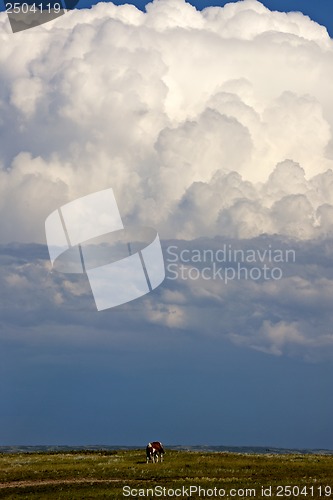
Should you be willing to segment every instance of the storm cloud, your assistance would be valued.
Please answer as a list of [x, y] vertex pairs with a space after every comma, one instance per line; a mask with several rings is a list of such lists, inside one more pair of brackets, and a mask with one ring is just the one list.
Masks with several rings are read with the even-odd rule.
[[[272, 12], [256, 0], [245, 0], [199, 11], [182, 0], [153, 0], [143, 12], [130, 5], [97, 4], [90, 9], [74, 10], [42, 26], [12, 34], [7, 15], [0, 12], [0, 342], [1, 444], [101, 444], [142, 445], [154, 438], [166, 443], [257, 445], [332, 449], [333, 269], [333, 103], [332, 99], [333, 43], [325, 28], [301, 13]], [[52, 269], [45, 240], [45, 219], [62, 205], [87, 194], [112, 187], [125, 228], [150, 226], [159, 233], [165, 260], [166, 278], [158, 288], [136, 300], [98, 313], [86, 275], [63, 274]]]
[[332, 41], [324, 28], [300, 13], [272, 12], [257, 1], [249, 0], [198, 10], [181, 0], [158, 0], [148, 5], [144, 13], [129, 5], [99, 4], [88, 10], [73, 11], [52, 22], [26, 32], [11, 34], [6, 13], [1, 14], [2, 45], [0, 59], [1, 152], [1, 241], [44, 242], [43, 226], [46, 216], [59, 205], [76, 197], [110, 186], [114, 189], [122, 213], [130, 222], [158, 225], [162, 237], [192, 238], [220, 234], [232, 237], [254, 237], [263, 233], [280, 234], [306, 239], [332, 234], [332, 172], [333, 160], [331, 83], [333, 76]]
[[[154, 0], [143, 13], [131, 5], [98, 4], [89, 10], [71, 11], [59, 19], [23, 33], [12, 34], [5, 13], [0, 14], [1, 45], [0, 62], [0, 155], [1, 243], [6, 244], [2, 261], [3, 320], [6, 332], [19, 331], [21, 321], [38, 331], [47, 323], [59, 331], [71, 329], [89, 338], [88, 327], [110, 331], [107, 315], [96, 317], [87, 281], [51, 274], [45, 246], [26, 246], [45, 243], [44, 222], [48, 214], [71, 199], [112, 186], [125, 224], [151, 225], [158, 230], [165, 249], [171, 240], [184, 249], [189, 244], [210, 248], [229, 242], [243, 246], [287, 245], [298, 250], [296, 262], [283, 268], [283, 277], [278, 280], [234, 280], [226, 285], [217, 280], [169, 280], [157, 291], [112, 316], [116, 333], [127, 332], [123, 339], [132, 339], [131, 326], [142, 332], [157, 325], [167, 331], [190, 332], [194, 334], [223, 336], [236, 344], [277, 355], [288, 354], [316, 358], [332, 352], [331, 307], [333, 277], [329, 271], [333, 232], [333, 109], [331, 87], [333, 76], [333, 44], [326, 29], [300, 13], [272, 12], [256, 0], [246, 0], [200, 11], [182, 0]], [[19, 248], [26, 254], [22, 262], [13, 252]]]

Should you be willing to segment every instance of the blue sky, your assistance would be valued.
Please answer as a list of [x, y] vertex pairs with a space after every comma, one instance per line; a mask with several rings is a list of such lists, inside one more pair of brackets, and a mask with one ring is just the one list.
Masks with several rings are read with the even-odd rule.
[[[270, 9], [273, 10], [278, 10], [282, 12], [299, 11], [310, 17], [317, 22], [327, 27], [332, 37], [333, 28], [332, 11], [332, 6], [330, 0], [319, 0], [315, 2], [311, 0], [263, 0], [262, 3]], [[227, 0], [213, 1], [199, 0], [201, 1], [189, 2], [198, 9], [203, 9], [209, 6], [222, 6], [229, 2]], [[94, 4], [94, 3], [89, 0], [80, 0], [77, 5], [77, 8], [84, 8], [89, 7]], [[139, 9], [144, 10], [146, 2], [142, 1], [136, 1], [134, 2], [129, 2], [138, 7]], [[115, 5], [120, 5], [125, 2], [114, 1]]]
[[[4, 38], [0, 58], [0, 216], [2, 221], [0, 243], [0, 445], [82, 445], [105, 444], [141, 445], [155, 439], [167, 444], [195, 444], [333, 449], [332, 351], [333, 241], [333, 111], [331, 85], [333, 74], [332, 41], [320, 26], [302, 15], [273, 13], [298, 10], [333, 31], [331, 1], [264, 1], [244, 10], [241, 4], [223, 9], [224, 3], [195, 3], [196, 8], [220, 5], [203, 16], [181, 0], [154, 2], [145, 15], [125, 6], [100, 5], [87, 12], [73, 12], [40, 28], [12, 35], [5, 13], [0, 16], [0, 28]], [[71, 200], [112, 186], [125, 224], [154, 227], [161, 237], [168, 277], [161, 286], [139, 300], [97, 313], [86, 277], [51, 272], [43, 222], [51, 212]], [[255, 252], [294, 250], [294, 261], [265, 259], [270, 269], [277, 268], [279, 278], [243, 278], [252, 267], [263, 268], [258, 253], [255, 262], [217, 262], [223, 269], [243, 267], [241, 279], [172, 278], [172, 269], [193, 267], [192, 276], [213, 264], [195, 260], [193, 252], [220, 251], [226, 248]], [[176, 268], [170, 268], [170, 245], [177, 254]], [[190, 262], [181, 259], [192, 254]], [[91, 5], [80, 1], [78, 7]]]
[[[278, 10], [283, 12], [298, 11], [302, 12], [310, 17], [317, 22], [327, 27], [328, 30], [332, 37], [333, 27], [331, 0], [318, 0], [314, 2], [311, 0], [263, 0], [263, 4], [272, 10]], [[189, 2], [198, 9], [202, 9], [208, 6], [222, 6], [229, 2], [227, 0], [211, 1], [200, 0], [195, 2]], [[96, 3], [89, 0], [80, 0], [77, 4], [77, 8], [86, 8], [90, 7]], [[128, 2], [143, 10], [145, 9], [146, 2], [142, 1], [137, 1], [133, 2]], [[115, 1], [114, 4], [119, 5], [126, 3], [126, 2]], [[4, 7], [1, 3], [1, 9]]]
[[[218, 444], [246, 446], [325, 447], [329, 446], [330, 422], [327, 417], [332, 411], [329, 383], [324, 383], [333, 376], [330, 364], [309, 364], [289, 359], [280, 359], [234, 347], [222, 342], [208, 342], [188, 337], [175, 340], [172, 348], [165, 347], [165, 341], [149, 350], [134, 346], [116, 351], [108, 347], [101, 352], [77, 346], [68, 347], [52, 342], [53, 354], [46, 346], [38, 348], [38, 356], [31, 347], [12, 346], [6, 349], [7, 360], [2, 362], [2, 399], [7, 402], [2, 411], [2, 421], [6, 431], [2, 439], [4, 444], [110, 444], [143, 445], [151, 435], [167, 439], [168, 444]], [[154, 407], [153, 416], [147, 408], [151, 401]], [[147, 358], [152, 359], [147, 366]]]

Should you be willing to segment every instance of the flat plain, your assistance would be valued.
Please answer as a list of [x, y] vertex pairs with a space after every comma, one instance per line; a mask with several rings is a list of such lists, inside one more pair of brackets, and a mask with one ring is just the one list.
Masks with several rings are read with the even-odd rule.
[[163, 463], [146, 463], [144, 449], [135, 450], [99, 451], [76, 451], [49, 453], [17, 453], [0, 455], [0, 498], [8, 499], [63, 500], [146, 498], [189, 498], [193, 499], [212, 498], [281, 498], [318, 499], [333, 498], [333, 455], [297, 454], [247, 454], [223, 452], [219, 453], [167, 450]]

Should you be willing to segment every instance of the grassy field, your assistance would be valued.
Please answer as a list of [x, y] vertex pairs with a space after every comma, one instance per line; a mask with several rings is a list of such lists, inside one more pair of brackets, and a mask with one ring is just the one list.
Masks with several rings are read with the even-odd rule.
[[104, 498], [116, 499], [121, 498], [237, 498], [284, 498], [317, 499], [333, 498], [333, 456], [317, 455], [260, 455], [228, 453], [213, 453], [174, 451], [168, 450], [163, 463], [146, 463], [144, 450], [120, 451], [5, 454], [0, 455], [0, 498], [9, 499], [55, 499], [78, 500]]

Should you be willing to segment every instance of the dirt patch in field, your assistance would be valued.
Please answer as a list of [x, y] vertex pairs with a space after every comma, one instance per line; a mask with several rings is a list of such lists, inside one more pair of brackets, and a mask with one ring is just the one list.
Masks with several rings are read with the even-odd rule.
[[74, 484], [84, 484], [91, 483], [89, 484], [103, 483], [107, 484], [119, 482], [127, 482], [125, 483], [136, 481], [135, 479], [130, 480], [130, 479], [84, 479], [86, 478], [80, 479], [74, 478], [72, 479], [63, 479], [31, 481], [14, 481], [6, 483], [0, 483], [0, 489], [13, 488], [21, 488], [30, 487], [51, 485]]

